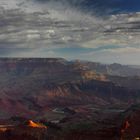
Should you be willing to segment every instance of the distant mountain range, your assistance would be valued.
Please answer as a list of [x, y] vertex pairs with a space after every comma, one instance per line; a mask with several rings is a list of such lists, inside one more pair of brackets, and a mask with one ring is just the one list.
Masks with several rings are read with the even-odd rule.
[[108, 74], [106, 75], [120, 76], [125, 77], [129, 76], [127, 77], [136, 76], [140, 76], [140, 66], [122, 65], [117, 63], [111, 64], [104, 64], [93, 62], [85, 62], [79, 61], [79, 63], [81, 63], [86, 67], [91, 70], [95, 70], [97, 73]]

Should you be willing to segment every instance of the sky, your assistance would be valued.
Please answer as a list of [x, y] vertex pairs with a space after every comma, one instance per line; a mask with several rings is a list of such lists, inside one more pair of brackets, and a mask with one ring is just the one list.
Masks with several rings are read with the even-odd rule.
[[125, 64], [140, 65], [140, 0], [0, 0], [0, 57], [39, 57], [43, 58], [52, 57], [62, 57], [71, 60], [77, 59], [100, 62], [103, 63], [118, 63]]

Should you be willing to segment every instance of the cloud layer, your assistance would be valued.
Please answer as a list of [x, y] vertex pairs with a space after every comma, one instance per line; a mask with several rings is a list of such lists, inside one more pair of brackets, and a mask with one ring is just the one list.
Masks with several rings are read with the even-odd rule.
[[[65, 0], [59, 1], [54, 0], [50, 1], [24, 0], [14, 0], [9, 2], [8, 0], [1, 0], [0, 3], [1, 6], [0, 11], [0, 56], [3, 57], [7, 56], [12, 57], [65, 57], [70, 59], [74, 59], [79, 58], [105, 62], [109, 61], [106, 56], [107, 56], [107, 53], [114, 62], [116, 58], [115, 56], [122, 56], [131, 57], [131, 54], [140, 54], [140, 13], [138, 12], [129, 13], [121, 14], [123, 13], [105, 15], [103, 14], [99, 14], [97, 9], [101, 9], [96, 2], [94, 4], [95, 10], [91, 11], [89, 5], [89, 11], [87, 8], [88, 4], [83, 0], [78, 1], [74, 0], [69, 3]], [[97, 54], [100, 55], [104, 55], [105, 59], [102, 57], [98, 58]], [[80, 4], [81, 4], [86, 7], [83, 11]], [[113, 9], [108, 8], [108, 10], [113, 11]], [[75, 55], [75, 50], [78, 50]], [[110, 5], [113, 4], [111, 0]]]

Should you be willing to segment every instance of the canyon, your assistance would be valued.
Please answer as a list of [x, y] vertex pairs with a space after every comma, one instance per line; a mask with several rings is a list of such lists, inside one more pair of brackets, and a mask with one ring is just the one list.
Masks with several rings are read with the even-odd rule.
[[[9, 124], [14, 126], [12, 130], [10, 130], [11, 138], [14, 137], [17, 129], [23, 131], [23, 120], [18, 121], [18, 118], [22, 117], [26, 120], [34, 120], [38, 122], [45, 120], [43, 122], [47, 123], [47, 132], [39, 128], [39, 132], [47, 139], [54, 140], [65, 139], [90, 140], [99, 140], [103, 138], [105, 140], [109, 139], [116, 140], [131, 140], [139, 137], [139, 133], [133, 133], [132, 137], [130, 134], [136, 129], [140, 130], [137, 125], [139, 122], [138, 116], [140, 100], [140, 83], [139, 81], [140, 71], [139, 67], [127, 66], [116, 64], [107, 65], [93, 62], [89, 62], [77, 60], [73, 61], [68, 61], [62, 58], [1, 58], [0, 62], [0, 123], [2, 126], [5, 121]], [[30, 134], [24, 133], [30, 138], [35, 128], [26, 128], [29, 129]], [[39, 140], [39, 136], [31, 139]], [[131, 126], [126, 128], [125, 125]], [[10, 118], [17, 118], [14, 120]]]

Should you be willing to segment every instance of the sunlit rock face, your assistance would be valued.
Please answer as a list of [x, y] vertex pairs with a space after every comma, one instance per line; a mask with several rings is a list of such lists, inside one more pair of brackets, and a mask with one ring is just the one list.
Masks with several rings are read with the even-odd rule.
[[34, 128], [42, 128], [47, 129], [47, 126], [46, 126], [42, 124], [36, 123], [31, 120], [29, 120], [27, 126]]

